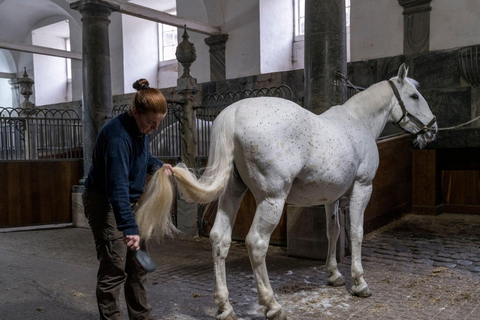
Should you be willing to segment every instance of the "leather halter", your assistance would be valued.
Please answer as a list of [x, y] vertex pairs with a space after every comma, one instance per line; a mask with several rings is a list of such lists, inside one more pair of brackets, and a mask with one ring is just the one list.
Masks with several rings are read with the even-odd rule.
[[413, 134], [424, 134], [430, 131], [436, 131], [432, 127], [436, 120], [435, 115], [432, 120], [426, 125], [416, 117], [407, 111], [404, 103], [401, 98], [398, 90], [396, 86], [392, 80], [387, 80], [392, 89], [397, 99], [403, 113], [401, 117], [398, 121], [393, 123], [396, 126], [400, 128], [406, 132], [411, 133], [398, 124], [406, 117], [411, 121], [415, 123], [421, 129], [417, 132]]

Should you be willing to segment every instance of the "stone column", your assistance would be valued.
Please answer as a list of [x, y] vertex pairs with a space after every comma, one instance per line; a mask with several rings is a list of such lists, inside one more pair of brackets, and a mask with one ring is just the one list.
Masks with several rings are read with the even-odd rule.
[[[347, 77], [346, 48], [346, 31], [345, 0], [305, 0], [305, 64], [304, 68], [305, 80], [305, 94], [304, 107], [316, 114], [321, 114], [334, 105], [342, 104], [346, 97], [346, 89], [342, 84], [341, 78], [337, 74], [337, 70]], [[325, 260], [328, 247], [328, 242], [326, 234], [325, 206], [303, 207], [287, 206], [287, 249], [288, 255], [316, 259]], [[341, 232], [337, 244], [337, 260], [342, 260], [345, 255], [345, 228], [344, 219], [348, 204], [340, 201], [338, 207], [340, 228]]]
[[82, 15], [82, 59], [83, 81], [83, 131], [84, 177], [86, 176], [91, 165], [91, 158], [96, 138], [99, 131], [106, 121], [107, 117], [111, 114], [113, 108], [110, 61], [110, 51], [108, 27], [110, 23], [109, 17], [112, 12], [118, 10], [120, 6], [97, 0], [82, 0], [70, 4], [71, 8], [79, 11]]
[[[184, 103], [183, 108], [181, 124], [181, 160], [188, 168], [195, 169], [197, 153], [196, 124], [196, 117], [194, 107], [194, 96], [197, 92], [197, 80], [190, 73], [190, 66], [196, 59], [196, 50], [193, 44], [188, 39], [189, 37], [185, 28], [183, 36], [183, 41], [177, 46], [176, 53], [177, 60], [183, 65], [183, 74], [177, 81], [177, 91], [179, 95], [179, 100]], [[177, 202], [177, 228], [182, 231], [185, 236], [190, 237], [198, 236], [198, 225], [197, 227], [198, 215], [197, 204], [193, 203], [189, 203], [180, 198]]]
[[108, 116], [110, 116], [113, 108], [110, 60], [110, 51], [108, 27], [110, 23], [109, 17], [113, 11], [117, 11], [119, 6], [98, 0], [82, 0], [70, 4], [71, 8], [79, 11], [82, 16], [82, 69], [83, 91], [82, 99], [83, 113], [83, 177], [78, 185], [72, 187], [72, 218], [73, 226], [89, 228], [83, 211], [82, 194], [84, 189], [83, 182], [88, 172], [92, 162], [92, 154], [98, 132], [106, 122]]
[[404, 54], [407, 55], [421, 53], [429, 51], [430, 18], [431, 5], [430, 7], [431, 0], [398, 0], [399, 3], [404, 9], [403, 13], [404, 17]]
[[342, 104], [345, 100], [346, 92], [340, 78], [336, 73], [338, 69], [345, 76], [347, 75], [346, 52], [346, 31], [345, 0], [305, 0], [305, 61], [304, 65], [305, 81], [305, 96], [304, 107], [310, 110], [316, 114], [322, 113], [334, 105]]
[[216, 35], [206, 38], [205, 37], [205, 42], [210, 48], [210, 81], [220, 81], [226, 79], [225, 54], [226, 42], [228, 38], [228, 34], [222, 34], [220, 35]]

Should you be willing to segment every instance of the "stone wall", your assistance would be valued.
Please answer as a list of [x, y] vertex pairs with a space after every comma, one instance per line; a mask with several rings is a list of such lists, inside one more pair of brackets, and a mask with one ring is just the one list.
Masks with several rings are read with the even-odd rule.
[[[457, 55], [459, 48], [446, 50], [432, 51], [423, 54], [408, 56], [403, 55], [348, 63], [348, 77], [355, 85], [366, 87], [396, 75], [398, 67], [401, 63], [405, 63], [409, 68], [408, 76], [420, 82], [419, 90], [426, 99], [437, 118], [439, 128], [451, 127], [466, 122], [480, 114], [480, 91], [478, 87], [471, 86], [461, 77], [458, 67]], [[443, 147], [446, 143], [450, 147], [456, 147], [473, 147], [480, 146], [480, 138], [471, 139], [471, 135], [478, 136], [477, 131], [480, 126], [480, 120], [460, 129], [444, 131], [440, 131], [436, 142], [426, 147], [433, 148]], [[461, 137], [465, 134], [469, 134], [468, 140]], [[455, 141], [450, 139], [455, 136]]]

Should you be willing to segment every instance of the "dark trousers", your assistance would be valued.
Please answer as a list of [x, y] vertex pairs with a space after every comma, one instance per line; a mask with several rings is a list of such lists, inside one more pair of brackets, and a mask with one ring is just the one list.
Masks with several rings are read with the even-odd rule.
[[[146, 291], [147, 279], [147, 274], [140, 266], [135, 258], [135, 253], [127, 248], [123, 241], [123, 234], [117, 230], [113, 211], [106, 196], [85, 189], [83, 196], [84, 211], [94, 236], [97, 254], [100, 265], [98, 271], [96, 293], [100, 319], [111, 320], [124, 320], [120, 307], [120, 296], [122, 284], [124, 284], [124, 293], [128, 311], [129, 319], [134, 320], [150, 319], [152, 307], [148, 304]], [[145, 251], [147, 246], [142, 242], [141, 247]]]

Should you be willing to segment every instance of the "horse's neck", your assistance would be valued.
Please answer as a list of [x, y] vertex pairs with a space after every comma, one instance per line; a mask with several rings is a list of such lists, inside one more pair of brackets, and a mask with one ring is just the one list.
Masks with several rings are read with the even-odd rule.
[[375, 139], [379, 137], [385, 126], [389, 118], [392, 105], [392, 101], [393, 93], [390, 87], [386, 81], [384, 81], [373, 85], [366, 90], [355, 95], [344, 104], [345, 112], [348, 112], [354, 116], [360, 122], [364, 124], [368, 131], [370, 131]]

